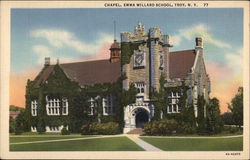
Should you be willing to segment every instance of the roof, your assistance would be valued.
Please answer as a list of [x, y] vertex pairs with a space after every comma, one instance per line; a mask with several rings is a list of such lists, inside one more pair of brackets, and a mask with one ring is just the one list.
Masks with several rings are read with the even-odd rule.
[[[120, 61], [111, 63], [109, 59], [104, 60], [88, 61], [83, 62], [69, 63], [61, 64], [59, 65], [62, 69], [68, 78], [76, 82], [81, 86], [96, 84], [107, 83], [112, 83], [117, 81], [121, 74], [121, 68]], [[195, 50], [185, 50], [183, 51], [170, 52], [169, 61], [169, 66], [170, 70], [169, 73], [171, 79], [176, 78], [185, 78], [191, 70], [195, 60], [196, 54]], [[41, 85], [40, 84], [45, 82], [53, 70], [55, 65], [51, 65], [44, 68], [44, 69], [37, 78], [34, 87], [37, 88]]]
[[111, 49], [120, 49], [120, 45], [115, 39], [110, 48]]
[[[90, 85], [100, 83], [109, 83], [116, 82], [120, 76], [121, 74], [121, 69], [120, 62], [117, 62], [111, 63], [109, 59], [104, 60], [89, 61], [83, 62], [69, 63], [61, 64], [59, 65], [67, 76], [70, 79], [76, 82], [81, 86]], [[51, 65], [46, 68], [45, 69], [41, 74], [39, 78], [35, 84], [35, 87], [39, 87], [39, 85], [47, 79], [52, 71], [55, 65]]]
[[169, 71], [171, 80], [172, 79], [175, 78], [185, 78], [191, 70], [192, 66], [193, 67], [195, 60], [196, 54], [195, 50], [184, 50], [182, 51], [170, 52], [170, 56], [169, 57], [170, 61], [169, 66], [170, 71]]
[[51, 66], [48, 66], [41, 71], [40, 74], [39, 76], [38, 74], [37, 81], [35, 83], [34, 87], [37, 88], [41, 85], [40, 84], [45, 82], [53, 70], [54, 69], [54, 65], [49, 65]]

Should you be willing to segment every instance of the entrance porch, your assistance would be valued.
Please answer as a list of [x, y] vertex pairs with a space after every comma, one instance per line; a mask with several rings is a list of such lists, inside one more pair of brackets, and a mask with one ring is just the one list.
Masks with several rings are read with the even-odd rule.
[[132, 130], [136, 128], [142, 128], [145, 123], [149, 122], [154, 115], [154, 109], [153, 105], [148, 103], [142, 102], [138, 103], [137, 101], [137, 103], [129, 105], [125, 108], [124, 115], [125, 124], [124, 131], [122, 132], [127, 133]]

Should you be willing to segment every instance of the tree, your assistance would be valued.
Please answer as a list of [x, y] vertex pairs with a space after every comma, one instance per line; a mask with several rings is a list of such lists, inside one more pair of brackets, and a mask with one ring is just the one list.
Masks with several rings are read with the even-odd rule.
[[201, 97], [200, 95], [198, 96], [197, 107], [198, 109], [197, 122], [198, 125], [197, 130], [199, 134], [206, 134], [207, 131], [206, 128], [207, 130], [206, 125], [206, 121], [204, 109], [206, 106], [206, 102], [203, 95]]
[[225, 112], [225, 113], [221, 115], [225, 125], [234, 125], [235, 123], [233, 119], [233, 113], [231, 112]]
[[207, 106], [207, 129], [209, 133], [217, 133], [221, 132], [223, 125], [222, 116], [221, 118], [220, 112], [219, 101], [218, 99], [214, 97], [215, 98], [210, 99], [209, 104]]
[[243, 87], [239, 87], [238, 92], [235, 96], [231, 101], [231, 105], [230, 103], [228, 107], [230, 109], [233, 114], [233, 119], [235, 123], [236, 126], [237, 124], [240, 128], [243, 124]]
[[9, 133], [11, 133], [15, 132], [15, 119], [11, 117], [9, 117]]
[[13, 112], [19, 111], [23, 111], [25, 109], [18, 106], [12, 105], [10, 105], [9, 111], [15, 111]]

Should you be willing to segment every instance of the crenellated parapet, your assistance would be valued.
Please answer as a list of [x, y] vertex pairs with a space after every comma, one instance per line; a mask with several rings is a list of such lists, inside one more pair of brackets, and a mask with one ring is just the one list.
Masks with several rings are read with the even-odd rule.
[[[125, 32], [121, 33], [121, 45], [125, 45], [129, 46], [130, 44], [130, 49], [132, 48], [135, 50], [131, 50], [127, 53], [122, 49], [122, 57], [127, 56], [123, 54], [128, 54], [130, 55], [129, 59], [129, 63], [122, 63], [122, 69], [123, 73], [127, 76], [123, 83], [123, 88], [128, 90], [129, 83], [144, 82], [146, 87], [146, 99], [148, 98], [151, 89], [155, 89], [159, 90], [160, 85], [159, 81], [161, 74], [167, 75], [169, 71], [168, 70], [168, 59], [169, 47], [172, 47], [169, 43], [169, 36], [162, 34], [160, 28], [156, 27], [151, 28], [146, 32], [144, 25], [140, 23], [134, 28], [134, 33], [129, 32]], [[139, 46], [135, 48], [131, 47], [136, 44]]]

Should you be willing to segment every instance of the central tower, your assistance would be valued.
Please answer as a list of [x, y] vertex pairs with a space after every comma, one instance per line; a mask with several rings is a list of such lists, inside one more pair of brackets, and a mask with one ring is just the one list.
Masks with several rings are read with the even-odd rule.
[[154, 116], [154, 107], [151, 103], [150, 96], [150, 92], [154, 89], [159, 90], [160, 84], [159, 82], [161, 74], [164, 74], [168, 78], [168, 65], [169, 43], [169, 39], [168, 35], [163, 35], [160, 30], [160, 29], [156, 27], [150, 28], [148, 32], [145, 31], [145, 27], [142, 23], [138, 23], [134, 30], [134, 34], [129, 32], [125, 32], [121, 33], [121, 51], [122, 57], [121, 61], [122, 67], [122, 73], [126, 75], [126, 79], [123, 82], [123, 88], [128, 90], [131, 83], [134, 83], [136, 88], [138, 92], [136, 96], [136, 103], [129, 105], [125, 108], [124, 120], [125, 118], [125, 128], [124, 133], [138, 126], [136, 118], [140, 119], [142, 117], [138, 117], [139, 112], [136, 110], [143, 110], [143, 112], [148, 114], [148, 121]]

